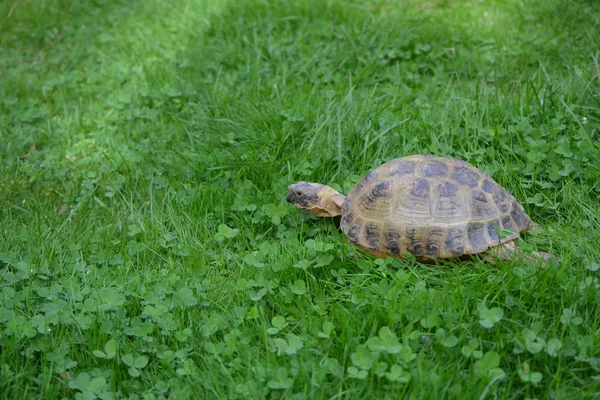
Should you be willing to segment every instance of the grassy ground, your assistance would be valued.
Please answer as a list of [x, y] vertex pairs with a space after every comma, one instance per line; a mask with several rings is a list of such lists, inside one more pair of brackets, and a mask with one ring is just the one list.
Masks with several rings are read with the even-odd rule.
[[[211, 0], [86, 1], [48, 0], [36, 2], [10, 1], [0, 6], [0, 393], [14, 399], [101, 398], [157, 399], [216, 398], [354, 399], [527, 398], [586, 399], [600, 397], [600, 201], [600, 52], [600, 6], [593, 0], [466, 1], [318, 0], [227, 1]], [[332, 220], [314, 219], [284, 202], [287, 185], [301, 179], [318, 181], [348, 190], [361, 175], [388, 159], [416, 153], [456, 156], [485, 169], [518, 198], [545, 231], [523, 244], [555, 253], [563, 264], [542, 270], [515, 261], [497, 264], [445, 262], [428, 267], [409, 262], [372, 259], [349, 245]]]

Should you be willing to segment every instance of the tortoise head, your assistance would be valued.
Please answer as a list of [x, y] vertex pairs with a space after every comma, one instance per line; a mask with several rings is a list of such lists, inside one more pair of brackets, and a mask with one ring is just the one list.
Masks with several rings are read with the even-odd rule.
[[345, 196], [328, 186], [317, 183], [303, 182], [299, 182], [289, 186], [286, 200], [297, 208], [307, 211], [317, 216], [324, 217], [335, 217], [341, 215], [341, 207], [344, 201]]

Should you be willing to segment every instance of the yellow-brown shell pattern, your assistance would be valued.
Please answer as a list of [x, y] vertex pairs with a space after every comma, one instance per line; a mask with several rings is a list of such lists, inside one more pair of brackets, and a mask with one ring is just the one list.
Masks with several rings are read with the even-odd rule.
[[[351, 242], [377, 255], [402, 257], [409, 252], [419, 259], [449, 258], [470, 254], [476, 254], [518, 237], [520, 232], [530, 228], [533, 223], [516, 199], [484, 172], [461, 160], [425, 155], [415, 155], [389, 161], [364, 176], [348, 194], [342, 209], [341, 228]], [[507, 230], [513, 233], [499, 235], [500, 230]]]

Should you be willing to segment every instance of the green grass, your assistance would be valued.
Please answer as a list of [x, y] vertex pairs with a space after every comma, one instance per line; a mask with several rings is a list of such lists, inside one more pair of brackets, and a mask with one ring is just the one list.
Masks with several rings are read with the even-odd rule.
[[[0, 391], [12, 399], [102, 398], [157, 399], [161, 398], [410, 399], [592, 399], [600, 394], [600, 186], [600, 51], [600, 6], [593, 0], [466, 1], [318, 0], [227, 1], [211, 0], [86, 1], [4, 1], [0, 6]], [[407, 261], [373, 259], [349, 245], [332, 220], [313, 218], [289, 206], [284, 199], [289, 184], [302, 179], [326, 183], [347, 191], [362, 174], [390, 159], [420, 152], [459, 157], [489, 172], [523, 203], [530, 216], [546, 229], [539, 236], [526, 235], [527, 244], [558, 255], [562, 264], [542, 270], [514, 261], [490, 265], [478, 260], [461, 264], [450, 260], [430, 267]]]

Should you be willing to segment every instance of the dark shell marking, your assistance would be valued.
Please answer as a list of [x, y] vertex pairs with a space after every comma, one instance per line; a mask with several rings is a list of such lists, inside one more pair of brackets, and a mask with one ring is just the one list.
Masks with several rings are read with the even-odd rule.
[[400, 250], [401, 236], [400, 232], [392, 230], [385, 231], [385, 234], [387, 243], [386, 248], [392, 255], [396, 256], [400, 256]]
[[346, 234], [351, 242], [355, 243], [359, 243], [360, 241], [360, 234], [362, 226], [362, 224], [357, 223], [353, 225], [347, 225], [348, 229], [346, 230]]
[[373, 222], [366, 222], [365, 225], [365, 232], [366, 240], [368, 244], [368, 249], [375, 250], [379, 248], [380, 240], [380, 227], [377, 223]]
[[425, 252], [423, 241], [418, 237], [420, 231], [416, 228], [407, 228], [407, 251], [414, 255], [414, 256], [418, 258], [424, 256]]
[[392, 181], [382, 181], [370, 187], [370, 189], [367, 187], [363, 188], [362, 193], [358, 195], [358, 204], [357, 208], [362, 211], [361, 215], [366, 218], [379, 221], [388, 218], [391, 209], [392, 191]]
[[429, 195], [430, 186], [429, 181], [425, 179], [418, 178], [413, 181], [411, 192], [412, 195], [420, 197], [428, 197]]
[[493, 193], [494, 189], [494, 184], [489, 179], [485, 179], [482, 184], [482, 190], [488, 193]]
[[364, 203], [370, 209], [379, 199], [384, 198], [390, 198], [390, 188], [391, 184], [390, 181], [384, 181], [372, 187], [371, 191], [366, 193], [361, 196], [361, 203]]
[[439, 192], [440, 196], [445, 197], [451, 197], [455, 196], [458, 190], [458, 188], [453, 184], [449, 182], [445, 182], [439, 185]]
[[487, 197], [484, 193], [478, 190], [474, 190], [472, 193], [472, 199], [477, 202], [487, 203], [488, 202]]
[[502, 187], [498, 186], [497, 186], [494, 191], [494, 200], [500, 212], [505, 213], [510, 209], [510, 205], [508, 202], [508, 193]]
[[425, 177], [438, 177], [447, 176], [448, 172], [448, 167], [444, 163], [436, 161], [427, 161], [420, 166], [421, 174]]
[[510, 214], [511, 214], [513, 220], [514, 220], [518, 227], [522, 229], [528, 227], [530, 224], [530, 220], [523, 211], [520, 205], [519, 205], [515, 202], [513, 202], [513, 208]]
[[401, 161], [396, 164], [389, 172], [389, 176], [393, 176], [402, 175], [412, 174], [414, 172], [416, 163], [415, 162], [407, 161]]
[[478, 253], [487, 250], [488, 244], [485, 235], [485, 225], [482, 223], [476, 223], [475, 222], [467, 224], [467, 233], [469, 244], [472, 248], [472, 253]]
[[440, 253], [440, 244], [445, 232], [445, 228], [441, 227], [433, 227], [429, 229], [429, 230], [425, 248], [425, 256], [429, 258], [435, 258], [439, 257]]
[[478, 182], [479, 178], [478, 174], [467, 168], [463, 167], [456, 167], [451, 177], [461, 184], [466, 185], [470, 187], [476, 187]]
[[464, 234], [462, 229], [458, 227], [452, 227], [447, 230], [445, 241], [444, 239], [444, 244], [446, 252], [453, 255], [460, 255], [464, 254]]
[[505, 215], [507, 216], [502, 217], [501, 221], [502, 223], [502, 229], [510, 230], [511, 231], [517, 233], [517, 228], [511, 218], [510, 215]]
[[497, 216], [499, 214], [497, 209], [494, 205], [489, 203], [486, 195], [481, 191], [477, 190], [473, 190], [472, 194], [471, 209], [471, 217], [474, 219], [485, 219]]
[[378, 179], [378, 174], [376, 171], [372, 171], [366, 175], [361, 179], [359, 180], [355, 186], [351, 191], [353, 193], [360, 193], [360, 192], [363, 188], [364, 187], [377, 179]]
[[493, 220], [495, 221], [488, 222], [487, 225], [487, 231], [489, 238], [490, 236], [491, 241], [497, 244], [500, 240], [498, 235], [497, 232], [501, 229], [500, 226], [500, 220]]
[[[355, 214], [353, 213], [345, 213], [343, 209], [344, 207], [342, 207], [342, 212], [344, 216], [344, 223], [348, 225], [350, 225], [354, 219], [355, 218]], [[345, 204], [343, 205], [345, 206]]]
[[391, 181], [384, 181], [375, 185], [372, 190], [371, 193], [372, 198], [376, 199], [376, 198], [384, 196], [389, 196], [390, 194]]

